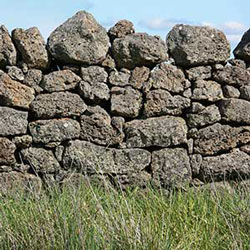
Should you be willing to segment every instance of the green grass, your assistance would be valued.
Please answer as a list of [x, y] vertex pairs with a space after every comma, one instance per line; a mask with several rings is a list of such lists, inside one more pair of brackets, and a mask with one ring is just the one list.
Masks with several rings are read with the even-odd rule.
[[82, 185], [78, 188], [66, 187], [62, 190], [54, 188], [40, 194], [18, 194], [0, 198], [0, 249], [38, 249], [42, 250], [51, 249], [130, 249], [178, 249], [182, 250], [187, 249], [250, 249], [250, 203], [249, 190], [234, 191], [234, 193], [226, 192], [211, 193], [207, 190], [199, 190], [189, 189], [184, 192], [172, 192], [167, 195], [163, 192], [151, 189], [120, 192], [106, 188], [90, 187]]

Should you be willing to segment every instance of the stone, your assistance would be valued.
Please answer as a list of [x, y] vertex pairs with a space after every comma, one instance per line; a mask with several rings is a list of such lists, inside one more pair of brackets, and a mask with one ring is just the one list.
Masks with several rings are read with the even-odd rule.
[[1, 195], [13, 194], [18, 195], [23, 191], [27, 192], [31, 192], [33, 194], [39, 194], [39, 191], [40, 193], [42, 187], [42, 183], [40, 178], [32, 174], [23, 173], [17, 172], [12, 172], [8, 173], [0, 173], [0, 195], [3, 194]]
[[240, 91], [236, 88], [230, 85], [226, 85], [221, 89], [223, 89], [223, 93], [226, 98], [239, 98], [240, 96]]
[[214, 80], [223, 84], [234, 85], [241, 86], [249, 84], [250, 80], [250, 71], [247, 70], [237, 66], [232, 66], [228, 65], [219, 70], [215, 70], [213, 74], [213, 78], [216, 79]]
[[15, 66], [8, 66], [6, 67], [8, 75], [13, 79], [13, 80], [22, 82], [24, 79], [24, 75], [21, 69]]
[[135, 120], [125, 123], [124, 129], [126, 137], [126, 143], [128, 148], [135, 147], [150, 147], [154, 146], [165, 147], [174, 146], [183, 144], [187, 142], [186, 136], [187, 132], [187, 128], [185, 120], [179, 117], [165, 116], [154, 118], [150, 118], [143, 120]]
[[165, 63], [162, 63], [158, 65], [151, 71], [151, 75], [149, 81], [153, 82], [152, 83], [152, 87], [157, 89], [159, 88], [167, 90], [174, 93], [180, 93], [184, 91], [186, 89], [191, 86], [191, 83], [187, 80], [186, 79], [184, 74], [182, 70], [173, 65]]
[[200, 154], [204, 156], [209, 155], [213, 155], [225, 152], [230, 150], [238, 146], [246, 144], [250, 142], [250, 127], [232, 127], [228, 125], [222, 125], [217, 123], [208, 127], [200, 129], [194, 136], [194, 152]]
[[215, 102], [220, 100], [223, 99], [223, 93], [222, 88], [220, 84], [214, 81], [197, 80], [194, 84], [194, 86], [193, 93], [191, 98], [194, 100], [203, 101], [203, 100], [211, 102]]
[[246, 64], [243, 60], [239, 59], [235, 59], [233, 58], [228, 61], [232, 66], [237, 66], [241, 68], [246, 69]]
[[63, 91], [74, 89], [81, 80], [81, 78], [71, 71], [69, 70], [62, 70], [60, 71], [55, 71], [48, 74], [44, 76], [42, 81], [40, 85], [42, 88], [48, 92], [52, 92]]
[[202, 155], [198, 154], [194, 154], [189, 156], [190, 160], [190, 163], [192, 171], [192, 176], [199, 176], [201, 163], [202, 163]]
[[186, 150], [182, 148], [177, 148], [173, 149], [162, 149], [158, 151], [154, 151], [152, 154], [152, 165], [153, 179], [153, 183], [164, 188], [177, 187], [184, 187], [190, 182], [192, 177], [191, 173], [191, 169], [188, 155]]
[[21, 136], [17, 136], [12, 139], [12, 141], [16, 146], [18, 148], [27, 148], [31, 146], [32, 142], [32, 137], [29, 135], [23, 135]]
[[187, 122], [188, 126], [192, 128], [205, 126], [213, 124], [221, 120], [221, 117], [219, 109], [216, 105], [211, 105], [206, 107], [205, 108], [205, 109], [201, 111], [194, 114], [188, 114], [186, 115], [187, 119]]
[[250, 154], [250, 144], [246, 144], [248, 145], [244, 145], [240, 147], [240, 150], [248, 154], [249, 156]]
[[28, 120], [28, 112], [16, 110], [8, 107], [0, 107], [0, 136], [10, 136], [24, 134], [27, 132]]
[[3, 165], [13, 165], [16, 161], [14, 153], [16, 149], [15, 144], [8, 139], [9, 138], [0, 137], [0, 164]]
[[12, 38], [16, 46], [22, 57], [22, 60], [27, 64], [29, 68], [35, 68], [43, 70], [47, 69], [49, 65], [50, 61], [48, 52], [46, 48], [45, 42], [40, 32], [37, 27], [33, 27], [26, 30], [20, 29], [14, 29], [12, 32]]
[[117, 87], [113, 87], [111, 90], [111, 113], [115, 115], [134, 118], [138, 116], [141, 108], [142, 106], [142, 95], [139, 91], [132, 88], [132, 87], [128, 86], [123, 88]]
[[132, 22], [131, 22], [127, 20], [119, 20], [114, 26], [109, 29], [108, 34], [110, 38], [111, 42], [112, 41], [117, 38], [123, 38], [127, 35], [135, 33], [134, 27]]
[[54, 153], [56, 158], [58, 162], [62, 162], [63, 158], [64, 150], [65, 149], [63, 145], [60, 145], [55, 148], [55, 152]]
[[[248, 101], [250, 101], [250, 85], [244, 85], [246, 86], [243, 86], [241, 87], [239, 93], [240, 91], [240, 98], [244, 99]], [[250, 82], [248, 83], [250, 84]]]
[[43, 90], [40, 86], [41, 80], [42, 82], [43, 75], [41, 70], [35, 69], [30, 69], [25, 76], [23, 83], [28, 86], [33, 88], [37, 94], [41, 93]]
[[187, 140], [187, 148], [188, 154], [193, 154], [193, 148], [194, 140], [191, 138]]
[[123, 68], [133, 69], [137, 66], [153, 66], [160, 62], [164, 61], [168, 58], [167, 49], [165, 44], [160, 37], [155, 36], [151, 36], [145, 33], [137, 33], [133, 34], [130, 34], [123, 38], [116, 38], [113, 43], [111, 49], [112, 49], [112, 53], [118, 67]]
[[101, 82], [106, 83], [108, 78], [108, 74], [103, 67], [97, 66], [91, 66], [87, 67], [81, 67], [81, 74], [82, 80], [90, 83], [94, 83]]
[[63, 118], [61, 119], [43, 120], [39, 120], [29, 123], [29, 129], [33, 139], [33, 142], [38, 143], [43, 143], [45, 144], [51, 142], [61, 142], [63, 141], [72, 139], [77, 138], [80, 136], [80, 125], [77, 121], [67, 118]]
[[4, 25], [1, 25], [0, 28], [0, 68], [3, 68], [7, 66], [8, 65], [15, 65], [16, 63], [17, 57], [17, 53], [14, 45], [7, 29]]
[[0, 173], [3, 172], [9, 172], [13, 171], [13, 166], [3, 165], [1, 165], [0, 168]]
[[63, 167], [66, 169], [77, 169], [83, 173], [92, 174], [127, 174], [132, 173], [139, 172], [145, 169], [150, 164], [151, 160], [151, 153], [145, 150], [141, 149], [121, 149], [109, 148], [101, 146], [98, 146], [89, 142], [77, 140], [73, 141], [70, 141], [68, 147], [66, 147], [63, 159]]
[[81, 69], [80, 65], [72, 64], [65, 64], [67, 65], [63, 65], [62, 64], [61, 69], [60, 66], [56, 65], [60, 68], [60, 70], [69, 70], [76, 74], [76, 75], [80, 75], [81, 73]]
[[210, 79], [212, 76], [212, 67], [210, 66], [196, 66], [198, 67], [189, 68], [191, 69], [185, 70], [187, 77], [190, 81], [205, 80]]
[[176, 65], [184, 66], [185, 67], [205, 65], [219, 63], [223, 63], [229, 59], [230, 55], [230, 44], [226, 37], [224, 33], [214, 28], [206, 26], [194, 26], [179, 24], [181, 25], [175, 25], [172, 29], [168, 34], [166, 40], [170, 55], [175, 59]]
[[221, 101], [219, 106], [221, 115], [223, 120], [229, 122], [235, 122], [241, 124], [250, 124], [250, 112], [249, 114], [250, 106], [250, 102], [246, 100], [236, 99], [232, 98], [230, 99], [226, 99]]
[[137, 67], [133, 70], [131, 75], [130, 82], [131, 86], [137, 89], [141, 89], [145, 83], [149, 78], [150, 74], [150, 69], [144, 66], [140, 67]]
[[190, 113], [192, 113], [196, 114], [201, 112], [206, 109], [206, 106], [205, 106], [198, 102], [192, 102], [191, 106], [188, 111]]
[[33, 170], [38, 173], [54, 173], [60, 170], [60, 166], [54, 155], [52, 151], [48, 150], [46, 150], [43, 148], [30, 147], [22, 150], [21, 151], [22, 160], [29, 165], [30, 165]]
[[235, 151], [226, 154], [218, 155], [220, 156], [204, 157], [200, 167], [200, 179], [207, 181], [220, 181], [232, 179], [237, 179], [241, 180], [245, 178], [250, 178], [250, 156], [247, 154], [237, 149], [233, 150]]
[[130, 70], [123, 68], [119, 71], [115, 69], [110, 72], [109, 79], [109, 83], [113, 85], [114, 86], [124, 87], [128, 85], [131, 85], [129, 81], [131, 74]]
[[108, 70], [112, 70], [116, 68], [115, 60], [113, 59], [110, 53], [108, 53], [105, 59], [102, 61], [101, 66], [102, 66], [108, 69]]
[[6, 73], [0, 75], [0, 103], [7, 106], [18, 107], [26, 109], [29, 109], [30, 103], [33, 101], [34, 97], [34, 91], [32, 88], [28, 87], [25, 85], [11, 79]]
[[186, 89], [182, 94], [182, 96], [187, 98], [191, 99], [192, 95], [192, 89], [190, 88]]
[[144, 113], [146, 117], [158, 116], [163, 115], [181, 115], [184, 109], [188, 108], [191, 104], [191, 100], [187, 98], [185, 98], [179, 95], [171, 95], [168, 91], [161, 89], [157, 89], [155, 90], [151, 90], [146, 96], [146, 100], [144, 104]]
[[244, 33], [244, 34], [240, 42], [234, 50], [233, 53], [235, 57], [236, 58], [241, 59], [248, 63], [250, 62], [250, 29]]
[[37, 95], [34, 101], [32, 102], [30, 107], [32, 112], [34, 113], [37, 118], [44, 118], [44, 119], [56, 117], [75, 117], [79, 116], [84, 113], [87, 108], [86, 104], [84, 102], [79, 95], [71, 93], [66, 91], [67, 92], [55, 92], [48, 94], [43, 94]]
[[81, 81], [78, 86], [78, 92], [82, 97], [95, 103], [99, 103], [101, 101], [108, 101], [110, 98], [110, 90], [107, 84], [102, 82], [88, 83], [90, 82]]
[[[93, 107], [88, 107], [86, 114], [82, 115], [80, 120], [81, 126], [81, 139], [92, 142], [101, 145], [108, 145], [106, 146], [118, 144], [122, 142], [124, 137], [124, 134], [122, 130], [124, 119], [120, 122], [120, 126], [118, 121], [113, 116], [112, 121], [109, 115], [105, 110], [98, 106]], [[115, 125], [113, 121], [117, 121], [118, 126], [112, 126]]]
[[85, 11], [80, 11], [61, 25], [52, 32], [48, 39], [48, 48], [53, 57], [57, 60], [64, 63], [81, 64], [85, 64], [89, 65], [93, 64], [97, 64], [103, 61], [105, 58], [109, 48], [109, 38], [107, 34], [105, 29], [99, 24], [97, 22], [91, 14]]

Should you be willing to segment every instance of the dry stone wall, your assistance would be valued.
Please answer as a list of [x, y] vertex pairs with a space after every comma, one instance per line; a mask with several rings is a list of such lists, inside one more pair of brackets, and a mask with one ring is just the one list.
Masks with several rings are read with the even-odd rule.
[[236, 59], [230, 59], [230, 46], [224, 34], [215, 28], [184, 25], [177, 25], [169, 32], [165, 42], [159, 37], [141, 33], [135, 33], [132, 23], [126, 20], [120, 21], [107, 32], [88, 12], [80, 11], [52, 32], [46, 44], [37, 28], [13, 30], [11, 36], [3, 25], [0, 28], [0, 190], [3, 192], [21, 182], [22, 186], [37, 189], [44, 183], [63, 183], [70, 178], [74, 181], [81, 179], [101, 182], [106, 181], [122, 187], [153, 185], [164, 188], [181, 187], [198, 183], [227, 180], [242, 180], [250, 178], [250, 29], [246, 32], [234, 52]]

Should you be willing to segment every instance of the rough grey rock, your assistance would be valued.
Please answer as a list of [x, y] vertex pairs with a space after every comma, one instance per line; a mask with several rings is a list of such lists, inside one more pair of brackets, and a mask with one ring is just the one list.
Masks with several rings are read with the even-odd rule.
[[14, 153], [16, 149], [15, 144], [8, 139], [9, 138], [0, 137], [0, 164], [3, 165], [11, 165], [15, 163], [16, 161]]
[[214, 155], [223, 152], [225, 152], [238, 146], [246, 144], [250, 142], [250, 127], [232, 127], [228, 125], [222, 125], [218, 123], [205, 128], [200, 129], [194, 136], [194, 152], [204, 155]]
[[69, 146], [66, 148], [63, 159], [63, 165], [65, 169], [76, 169], [84, 173], [92, 174], [96, 173], [109, 174], [125, 174], [138, 172], [143, 170], [150, 164], [151, 160], [151, 155], [148, 151], [140, 149], [119, 149], [107, 148], [102, 146], [98, 146], [89, 142], [76, 140], [74, 141], [70, 141]]
[[222, 118], [224, 120], [228, 122], [233, 122], [246, 124], [250, 124], [250, 111], [249, 113], [250, 107], [250, 102], [245, 100], [236, 99], [232, 98], [233, 99], [226, 99], [221, 101], [219, 106]]
[[107, 34], [105, 29], [95, 20], [93, 16], [85, 11], [79, 11], [72, 17], [65, 22], [53, 31], [48, 40], [48, 48], [53, 57], [54, 57], [59, 61], [66, 63], [81, 64], [97, 64], [104, 60], [108, 51], [109, 47], [109, 38]]
[[47, 75], [45, 75], [40, 85], [45, 90], [49, 92], [63, 91], [67, 90], [74, 89], [76, 86], [81, 80], [81, 78], [69, 70], [62, 70], [60, 71], [56, 71], [52, 72]]
[[30, 69], [25, 76], [23, 83], [28, 86], [33, 88], [37, 94], [38, 93], [39, 93], [43, 91], [43, 90], [40, 86], [41, 80], [42, 82], [43, 75], [41, 70], [35, 69]]
[[86, 105], [79, 95], [68, 92], [53, 92], [55, 93], [47, 94], [43, 94], [37, 95], [34, 101], [32, 102], [30, 107], [32, 112], [34, 112], [35, 116], [38, 118], [42, 118], [65, 117], [70, 117], [79, 116], [84, 113], [87, 107]]
[[38, 173], [53, 173], [59, 170], [60, 166], [54, 155], [52, 151], [41, 148], [30, 147], [25, 149], [21, 150], [21, 154], [23, 161], [30, 165], [34, 171], [35, 170]]
[[236, 88], [232, 86], [228, 85], [224, 85], [222, 89], [223, 89], [223, 93], [226, 98], [239, 98], [240, 96], [240, 91]]
[[237, 149], [236, 149], [232, 152], [212, 157], [204, 157], [202, 163], [200, 167], [200, 178], [206, 181], [216, 181], [232, 179], [237, 179], [237, 178], [241, 180], [245, 178], [249, 178], [250, 176], [250, 156], [247, 154]]
[[132, 88], [132, 87], [128, 86], [123, 88], [117, 87], [113, 87], [111, 90], [111, 113], [115, 115], [134, 118], [138, 116], [141, 108], [142, 106], [142, 95], [139, 91]]
[[163, 115], [181, 115], [184, 109], [188, 108], [191, 104], [191, 100], [187, 98], [185, 98], [179, 95], [172, 96], [168, 91], [160, 89], [155, 89], [157, 90], [151, 90], [146, 96], [146, 100], [144, 104], [144, 114], [148, 117]]
[[49, 67], [49, 55], [47, 50], [46, 49], [45, 42], [40, 32], [37, 27], [33, 27], [26, 30], [20, 29], [16, 29], [12, 31], [12, 38], [17, 48], [21, 54], [23, 61], [27, 64], [29, 68], [35, 68], [43, 70]]
[[193, 89], [189, 88], [187, 89], [182, 93], [183, 97], [190, 98], [192, 97], [192, 90]]
[[4, 73], [0, 75], [0, 103], [8, 106], [19, 107], [23, 108], [28, 109], [30, 105], [34, 98], [34, 91], [32, 88], [25, 86], [25, 85], [11, 79], [7, 74]]
[[225, 62], [230, 56], [230, 46], [229, 42], [223, 32], [216, 29], [209, 27], [184, 25], [175, 25], [172, 29], [168, 34], [166, 40], [169, 50], [170, 55], [174, 58], [177, 65], [186, 66], [195, 66]]
[[13, 166], [3, 165], [1, 165], [0, 168], [0, 173], [3, 172], [9, 172], [13, 171]]
[[244, 60], [244, 61], [249, 63], [250, 61], [250, 29], [244, 33], [244, 34], [240, 42], [234, 50], [233, 52], [236, 58], [238, 58]]
[[127, 20], [119, 20], [114, 26], [109, 29], [108, 34], [112, 42], [115, 38], [123, 38], [127, 35], [134, 33], [135, 33], [134, 27], [132, 22], [131, 22]]
[[80, 135], [80, 125], [77, 121], [67, 118], [63, 118], [61, 119], [44, 120], [40, 120], [33, 122], [29, 123], [29, 129], [35, 143], [44, 143], [44, 144], [52, 142], [59, 142], [75, 138], [78, 138]]
[[223, 93], [222, 88], [220, 84], [214, 81], [197, 80], [194, 84], [194, 87], [192, 97], [193, 100], [200, 100], [198, 101], [204, 100], [212, 102], [215, 102], [220, 100], [223, 99]]
[[210, 105], [203, 110], [194, 114], [187, 114], [187, 122], [188, 126], [192, 128], [204, 126], [212, 124], [217, 122], [221, 120], [221, 117], [219, 109], [216, 105]]
[[202, 156], [199, 154], [194, 154], [189, 156], [190, 159], [190, 163], [192, 171], [192, 175], [195, 176], [199, 176], [201, 163], [202, 163]]
[[228, 65], [221, 69], [215, 70], [213, 74], [213, 78], [217, 81], [224, 84], [235, 85], [241, 86], [249, 84], [250, 80], [250, 71], [247, 70], [237, 66], [230, 66]]
[[144, 66], [140, 67], [136, 67], [132, 72], [130, 80], [130, 85], [135, 88], [137, 89], [141, 89], [145, 83], [149, 78], [150, 74], [150, 69]]
[[106, 83], [108, 78], [108, 74], [103, 67], [97, 66], [91, 66], [87, 67], [81, 67], [81, 76], [84, 82], [85, 81], [91, 83], [103, 82]]
[[[102, 145], [108, 145], [106, 146], [122, 143], [124, 136], [122, 129], [124, 121], [124, 118], [120, 117], [120, 124], [119, 123], [118, 117], [113, 117], [112, 120], [107, 112], [99, 106], [93, 107], [88, 107], [86, 114], [81, 116], [81, 138], [87, 141], [93, 142]], [[117, 122], [116, 126], [112, 126], [115, 120]]]
[[21, 134], [25, 134], [27, 130], [28, 120], [28, 112], [20, 111], [7, 107], [0, 107], [0, 135], [2, 136], [17, 135]]
[[186, 136], [187, 132], [187, 127], [184, 119], [179, 117], [163, 116], [155, 118], [150, 118], [143, 120], [134, 120], [130, 122], [125, 123], [124, 129], [126, 137], [126, 143], [128, 147], [149, 147], [154, 146], [165, 147], [179, 145], [187, 142]]
[[72, 64], [67, 64], [65, 65], [60, 66], [56, 65], [61, 69], [59, 70], [69, 70], [76, 74], [76, 75], [80, 75], [81, 73], [81, 67], [80, 65]]
[[182, 148], [177, 148], [173, 149], [164, 149], [157, 151], [152, 152], [152, 160], [153, 182], [155, 184], [161, 186], [164, 188], [175, 187], [181, 187], [186, 185], [190, 182], [192, 177], [191, 173], [191, 169], [188, 155], [186, 150]]
[[60, 145], [55, 148], [55, 152], [54, 153], [56, 158], [58, 162], [61, 162], [63, 159], [64, 149], [65, 149], [63, 145]]
[[17, 54], [16, 50], [8, 31], [5, 26], [1, 25], [0, 28], [0, 68], [3, 68], [8, 65], [14, 65], [16, 64]]
[[6, 67], [8, 75], [14, 80], [17, 81], [21, 81], [21, 83], [24, 79], [24, 75], [21, 69], [15, 66], [8, 66]]
[[17, 136], [12, 139], [12, 141], [16, 146], [18, 148], [27, 148], [31, 146], [32, 142], [32, 137], [29, 135], [24, 135], [22, 136]]
[[239, 59], [235, 59], [233, 58], [228, 61], [232, 66], [237, 66], [241, 68], [246, 69], [246, 64], [243, 60]]
[[186, 89], [191, 86], [191, 84], [187, 79], [186, 81], [185, 76], [182, 70], [173, 65], [165, 63], [162, 63], [158, 65], [151, 71], [151, 75], [149, 81], [153, 82], [152, 83], [152, 87], [158, 89], [158, 88], [165, 89], [171, 92], [176, 93], [180, 93], [184, 91]]
[[21, 191], [31, 192], [37, 194], [39, 193], [42, 187], [42, 183], [40, 178], [32, 174], [23, 173], [17, 172], [11, 172], [9, 173], [0, 173], [0, 195], [3, 194], [20, 194]]
[[210, 66], [198, 66], [189, 69], [185, 71], [189, 80], [191, 81], [202, 80], [210, 79], [212, 76], [212, 67]]
[[110, 84], [114, 85], [115, 86], [123, 87], [129, 85], [130, 85], [129, 78], [130, 80], [131, 75], [131, 71], [127, 69], [123, 68], [119, 70], [119, 71], [115, 69], [110, 72], [109, 79]]
[[130, 34], [123, 38], [118, 38], [114, 40], [112, 47], [112, 52], [117, 65], [120, 68], [125, 68], [132, 69], [138, 66], [151, 66], [166, 60], [168, 57], [167, 52], [167, 48], [165, 44], [160, 37], [152, 36], [145, 33], [136, 33], [134, 34]]
[[204, 109], [205, 111], [206, 106], [205, 106], [198, 102], [192, 102], [191, 106], [189, 110], [190, 113], [192, 113], [196, 114], [202, 112]]
[[248, 154], [249, 156], [250, 154], [250, 144], [246, 144], [248, 145], [244, 145], [240, 147], [240, 150]]
[[250, 101], [250, 83], [249, 81], [249, 85], [242, 86], [240, 89], [240, 98], [244, 99], [248, 101]]

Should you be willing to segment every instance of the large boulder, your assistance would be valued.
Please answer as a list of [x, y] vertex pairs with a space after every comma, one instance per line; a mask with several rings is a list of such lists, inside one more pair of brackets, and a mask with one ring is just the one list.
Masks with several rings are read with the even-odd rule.
[[154, 146], [165, 147], [174, 146], [186, 143], [187, 126], [186, 125], [185, 120], [179, 117], [165, 116], [154, 118], [150, 118], [143, 120], [134, 120], [130, 122], [125, 123], [125, 127], [124, 129], [126, 136], [126, 143], [128, 147], [149, 147]]
[[112, 42], [115, 38], [122, 38], [129, 34], [131, 34], [135, 32], [133, 25], [133, 23], [127, 20], [119, 20], [114, 26], [109, 29], [108, 34]]
[[167, 36], [166, 41], [171, 55], [175, 60], [176, 64], [186, 67], [203, 65], [219, 63], [224, 62], [230, 57], [230, 46], [229, 42], [223, 32], [216, 29], [209, 27], [184, 25], [175, 25], [172, 29]]
[[49, 64], [49, 57], [48, 52], [46, 48], [45, 42], [40, 32], [37, 27], [33, 27], [31, 28], [26, 30], [20, 29], [16, 29], [12, 31], [12, 37], [14, 42], [18, 49], [21, 54], [23, 61], [27, 64], [29, 68], [45, 69], [48, 68]]
[[70, 141], [69, 146], [66, 148], [63, 159], [63, 167], [66, 169], [76, 169], [84, 173], [92, 174], [96, 173], [105, 174], [125, 174], [139, 172], [145, 169], [150, 164], [151, 160], [151, 155], [148, 151], [140, 149], [117, 149], [100, 146], [84, 141], [76, 140], [74, 141]]
[[0, 135], [3, 136], [10, 136], [22, 134], [25, 134], [27, 130], [28, 120], [28, 112], [16, 110], [8, 107], [0, 107]]
[[14, 143], [9, 140], [8, 138], [0, 137], [0, 165], [11, 165], [15, 163], [16, 161], [14, 153], [16, 148]]
[[240, 42], [234, 50], [233, 52], [236, 58], [242, 59], [248, 63], [250, 63], [250, 29], [244, 33], [244, 34]]
[[132, 69], [138, 66], [152, 66], [164, 61], [168, 58], [167, 52], [167, 48], [164, 42], [160, 38], [155, 36], [151, 36], [145, 33], [137, 33], [131, 34], [123, 38], [118, 38], [114, 40], [112, 47], [112, 52], [117, 65], [120, 68], [125, 68]]
[[14, 45], [8, 31], [4, 25], [0, 26], [0, 68], [3, 68], [8, 65], [15, 65], [16, 63], [17, 57], [17, 53]]
[[53, 57], [60, 61], [64, 63], [83, 64], [97, 64], [104, 60], [108, 51], [109, 47], [109, 38], [105, 30], [101, 25], [97, 23], [93, 16], [85, 11], [78, 11], [73, 17], [69, 19], [53, 31], [48, 40], [48, 48]]

